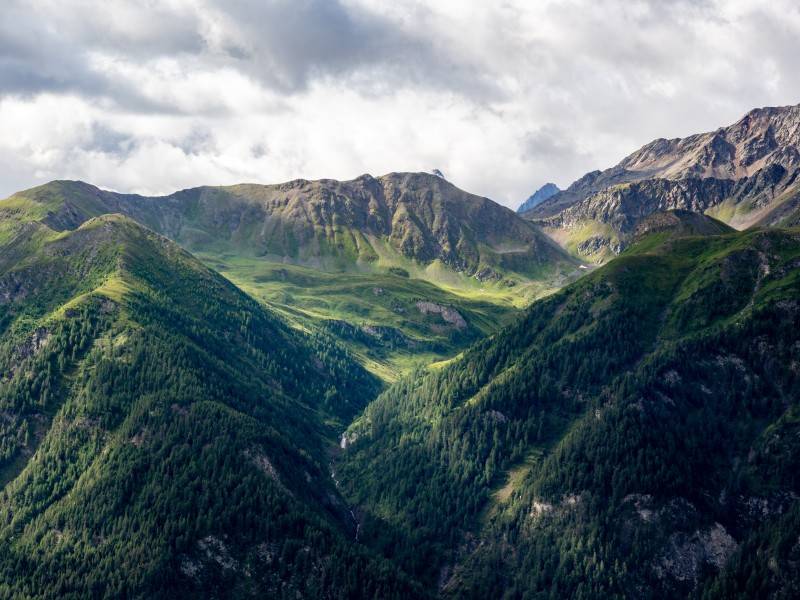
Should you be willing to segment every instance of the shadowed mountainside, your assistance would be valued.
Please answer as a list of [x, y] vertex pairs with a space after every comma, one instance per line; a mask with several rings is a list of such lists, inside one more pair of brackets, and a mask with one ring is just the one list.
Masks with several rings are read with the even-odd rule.
[[651, 217], [638, 242], [613, 261], [549, 298], [536, 302], [521, 321], [480, 343], [441, 369], [411, 377], [385, 391], [347, 432], [339, 470], [350, 499], [361, 507], [362, 538], [446, 597], [703, 598], [791, 597], [798, 591], [797, 540], [800, 530], [798, 417], [800, 409], [800, 232], [780, 229], [738, 233], [708, 218], [673, 213]]

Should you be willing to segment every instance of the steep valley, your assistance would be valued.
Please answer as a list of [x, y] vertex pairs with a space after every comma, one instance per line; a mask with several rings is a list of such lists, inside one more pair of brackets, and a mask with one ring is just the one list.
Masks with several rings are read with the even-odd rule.
[[[448, 213], [414, 225], [422, 232], [460, 231], [463, 253], [419, 254], [426, 245], [394, 246], [393, 234], [369, 242], [379, 259], [364, 260], [365, 245], [325, 245], [346, 230], [313, 227], [315, 243], [284, 223], [267, 236], [262, 201], [233, 199], [220, 189], [184, 193], [192, 200], [117, 195], [75, 182], [56, 182], [0, 202], [0, 597], [542, 598], [717, 598], [792, 597], [798, 593], [800, 517], [798, 422], [800, 390], [800, 229], [768, 227], [740, 231], [698, 210], [645, 211], [626, 225], [626, 243], [598, 269], [583, 269], [532, 225], [503, 208], [495, 213], [513, 237]], [[291, 231], [282, 239], [306, 239], [296, 253], [259, 253], [277, 231]]]
[[800, 600], [800, 0], [568, 0], [477, 2], [405, 0], [1, 0], [0, 5], [0, 600]]

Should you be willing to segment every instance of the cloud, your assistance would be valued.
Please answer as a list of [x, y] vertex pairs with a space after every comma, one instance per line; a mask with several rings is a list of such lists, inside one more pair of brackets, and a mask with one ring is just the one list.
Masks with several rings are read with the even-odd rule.
[[287, 93], [306, 89], [311, 82], [320, 78], [345, 79], [356, 85], [405, 85], [422, 82], [428, 85], [436, 85], [442, 80], [443, 86], [456, 87], [465, 83], [459, 79], [467, 74], [479, 80], [479, 73], [471, 71], [467, 66], [451, 60], [448, 68], [440, 63], [447, 58], [422, 32], [393, 21], [368, 9], [348, 6], [337, 0], [279, 0], [271, 2], [256, 2], [248, 0], [213, 2], [206, 14], [209, 47], [219, 55], [227, 55], [245, 71], [268, 86]]
[[759, 4], [741, 0], [553, 0], [486, 3], [356, 0], [105, 0], [6, 0], [0, 30], [0, 197], [50, 178], [81, 178], [115, 190], [161, 193], [192, 185], [279, 181], [299, 177], [353, 177], [365, 172], [442, 169], [455, 184], [513, 206], [547, 180], [565, 186], [588, 170], [608, 167], [649, 140], [708, 130], [732, 122], [753, 106], [800, 103], [800, 80], [795, 76], [796, 41], [800, 35], [800, 7], [790, 0]]

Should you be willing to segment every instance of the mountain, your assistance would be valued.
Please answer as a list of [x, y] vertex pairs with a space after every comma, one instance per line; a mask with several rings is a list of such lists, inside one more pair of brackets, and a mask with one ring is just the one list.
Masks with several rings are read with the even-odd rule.
[[533, 194], [530, 196], [518, 207], [517, 212], [519, 214], [527, 212], [561, 191], [554, 183], [546, 183]]
[[377, 179], [366, 175], [350, 182], [300, 180], [273, 186], [248, 185], [194, 188], [159, 198], [112, 193], [81, 182], [58, 181], [18, 193], [2, 203], [9, 208], [20, 204], [35, 212], [42, 223], [58, 231], [73, 229], [89, 218], [110, 213], [121, 213], [179, 243], [252, 295], [279, 312], [297, 328], [322, 332], [343, 342], [360, 362], [385, 380], [391, 382], [418, 363], [446, 358], [509, 322], [522, 306], [577, 276], [576, 263], [534, 225], [490, 200], [463, 192], [439, 176], [425, 174], [391, 174]]
[[[330, 273], [297, 264], [271, 262], [251, 249], [267, 225], [259, 201], [227, 198], [218, 188], [153, 199], [102, 192], [85, 184], [59, 182], [0, 202], [0, 597], [276, 597], [285, 598], [576, 597], [708, 598], [795, 597], [798, 590], [800, 368], [800, 230], [777, 228], [737, 231], [711, 216], [679, 209], [638, 218], [622, 255], [534, 304], [498, 331], [489, 305], [461, 313], [446, 302], [448, 291], [392, 266], [340, 262], [344, 271]], [[388, 388], [332, 336], [401, 345], [388, 321], [413, 330], [423, 316], [460, 333], [480, 324], [490, 334], [446, 361], [426, 362]], [[348, 305], [337, 310], [356, 316], [369, 306], [382, 316], [362, 326], [313, 314], [326, 301]], [[251, 274], [241, 289], [208, 266], [217, 263]], [[203, 262], [155, 228], [205, 256]], [[270, 289], [285, 301], [252, 298]], [[290, 320], [297, 305], [309, 320]], [[408, 347], [426, 358], [429, 347]]]
[[520, 321], [479, 343], [448, 364], [411, 376], [384, 392], [346, 432], [336, 471], [361, 523], [361, 539], [445, 598], [686, 598], [795, 597], [799, 590], [800, 487], [798, 430], [800, 416], [800, 231], [775, 229], [735, 232], [710, 218], [675, 212], [647, 219], [635, 244], [605, 266], [530, 307]]
[[452, 272], [490, 282], [502, 279], [506, 273], [519, 276], [538, 276], [571, 263], [551, 241], [529, 222], [490, 200], [466, 193], [437, 175], [421, 173], [394, 173], [378, 178], [365, 175], [351, 181], [318, 180], [297, 180], [277, 185], [247, 185], [193, 188], [162, 197], [146, 197], [108, 192], [81, 182], [58, 181], [16, 194], [13, 198], [30, 200], [48, 208], [45, 223], [56, 229], [65, 229], [96, 215], [116, 212], [124, 214], [194, 251], [234, 251], [243, 255], [338, 271], [409, 266], [421, 275], [435, 263]]
[[329, 470], [329, 449], [336, 434], [379, 391], [380, 383], [331, 340], [291, 330], [282, 320], [172, 242], [122, 215], [102, 215], [78, 223], [74, 213], [52, 211], [38, 202], [19, 197], [0, 203], [0, 586], [1, 597], [52, 598], [122, 597], [153, 598], [238, 597], [417, 597], [420, 588], [386, 562], [352, 541], [358, 530]]
[[738, 229], [754, 225], [775, 226], [792, 225], [791, 217], [800, 207], [800, 105], [754, 109], [733, 125], [712, 132], [668, 140], [658, 139], [646, 145], [609, 170], [591, 172], [525, 214], [543, 227], [573, 253], [600, 261], [605, 260], [625, 247], [638, 220], [654, 212], [677, 209], [706, 213]]
[[666, 212], [653, 213], [639, 221], [633, 234], [634, 244], [643, 241], [647, 238], [647, 243], [651, 244], [655, 241], [659, 243], [663, 242], [664, 236], [675, 238], [697, 236], [719, 235], [735, 232], [733, 228], [715, 219], [703, 214], [679, 210], [671, 210]]

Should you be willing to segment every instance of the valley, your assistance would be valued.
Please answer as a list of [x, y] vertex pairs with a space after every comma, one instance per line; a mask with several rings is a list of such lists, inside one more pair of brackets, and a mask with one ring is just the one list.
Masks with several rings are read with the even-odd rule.
[[[329, 273], [311, 268], [254, 259], [198, 254], [200, 258], [250, 295], [274, 310], [300, 330], [325, 332], [347, 347], [364, 366], [385, 381], [392, 382], [415, 368], [453, 355], [471, 343], [498, 330], [513, 320], [522, 310], [514, 305], [522, 300], [507, 293], [497, 292], [476, 286], [474, 290], [444, 287], [402, 274], [386, 273]], [[442, 316], [441, 309], [452, 312]]]
[[800, 593], [800, 80], [797, 75], [800, 5], [796, 0], [461, 2], [345, 0], [3, 1], [0, 16], [0, 600], [797, 600]]
[[[111, 192], [78, 181], [55, 181], [0, 200], [0, 597], [550, 598], [703, 598], [794, 597], [800, 578], [800, 482], [797, 478], [800, 381], [800, 232], [794, 220], [792, 109], [758, 110], [724, 134], [653, 143], [607, 173], [596, 173], [559, 192], [554, 185], [522, 216], [427, 173], [394, 173], [380, 177], [195, 188], [156, 198]], [[702, 158], [723, 139], [739, 139], [726, 164]], [[776, 141], [753, 147], [764, 126]]]
[[[534, 226], [494, 202], [464, 192], [439, 177], [422, 173], [389, 175], [379, 178], [365, 176], [350, 182], [301, 180], [273, 186], [242, 185], [225, 188], [196, 188], [160, 198], [111, 193], [81, 182], [61, 181], [21, 192], [6, 201], [6, 207], [16, 206], [57, 230], [68, 230], [96, 215], [120, 212], [175, 241], [301, 329], [331, 336], [350, 349], [360, 362], [385, 381], [392, 382], [418, 364], [451, 357], [481, 337], [493, 333], [536, 298], [547, 295], [582, 274], [576, 262]], [[459, 315], [457, 324], [442, 319], [442, 309]], [[433, 303], [436, 312], [418, 308]]]

